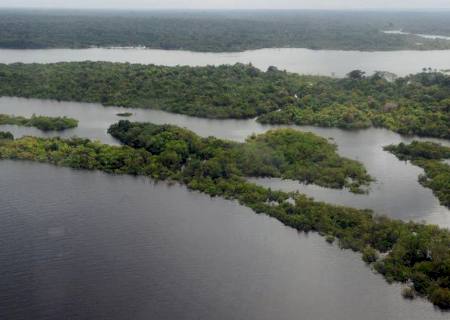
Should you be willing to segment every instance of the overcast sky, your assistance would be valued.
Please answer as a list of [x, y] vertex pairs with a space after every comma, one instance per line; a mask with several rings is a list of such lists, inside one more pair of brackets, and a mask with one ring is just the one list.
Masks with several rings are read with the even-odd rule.
[[196, 9], [300, 9], [304, 8], [309, 9], [381, 9], [405, 8], [407, 9], [440, 8], [450, 9], [450, 0], [72, 0], [0, 0], [0, 7], [44, 7], [67, 8], [124, 8], [167, 9], [181, 8]]

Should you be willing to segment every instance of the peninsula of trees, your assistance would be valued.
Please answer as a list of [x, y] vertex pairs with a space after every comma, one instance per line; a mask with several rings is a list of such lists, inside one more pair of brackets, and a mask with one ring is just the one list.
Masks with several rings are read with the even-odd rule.
[[450, 139], [450, 76], [440, 73], [426, 71], [415, 75], [394, 79], [389, 75], [380, 72], [366, 77], [362, 71], [354, 70], [344, 79], [313, 76], [305, 76], [280, 71], [273, 67], [264, 72], [250, 65], [237, 64], [233, 65], [198, 67], [179, 66], [175, 67], [103, 62], [72, 62], [74, 63], [0, 65], [0, 96], [10, 96], [101, 103], [107, 106], [112, 105], [137, 108], [153, 108], [200, 117], [215, 118], [257, 118], [261, 123], [311, 125], [351, 129], [366, 128], [371, 126], [388, 128], [399, 133]]
[[48, 9], [44, 11], [4, 10], [0, 13], [0, 48], [75, 48], [128, 46], [142, 46], [159, 49], [205, 51], [240, 51], [253, 49], [294, 47], [316, 49], [359, 50], [391, 50], [410, 49], [414, 50], [437, 49], [450, 49], [450, 41], [439, 39], [428, 39], [412, 34], [385, 34], [382, 30], [403, 30], [411, 33], [450, 36], [448, 25], [450, 14], [446, 12], [383, 12], [307, 11], [265, 11], [183, 12], [143, 11], [139, 12], [111, 11], [57, 11]]
[[19, 116], [15, 116], [3, 114], [0, 114], [0, 125], [14, 125], [30, 127], [35, 127], [43, 131], [62, 131], [67, 129], [74, 128], [78, 126], [78, 120], [72, 118], [64, 117], [56, 117], [38, 116], [34, 115], [30, 118]]
[[[173, 126], [136, 123], [121, 121], [110, 127], [109, 132], [127, 146], [112, 146], [77, 138], [70, 139], [25, 137], [15, 140], [0, 140], [0, 159], [13, 159], [39, 161], [75, 168], [105, 171], [111, 173], [149, 176], [155, 179], [168, 179], [180, 182], [191, 189], [237, 201], [259, 213], [264, 213], [300, 231], [316, 231], [325, 236], [328, 242], [338, 239], [339, 246], [362, 252], [363, 260], [370, 264], [389, 281], [411, 282], [410, 294], [426, 296], [430, 301], [441, 308], [450, 308], [450, 231], [434, 226], [400, 221], [378, 216], [368, 210], [360, 210], [317, 202], [301, 194], [276, 191], [253, 184], [244, 178], [249, 175], [287, 176], [302, 180], [304, 169], [312, 167], [306, 172], [318, 172], [310, 177], [310, 182], [327, 185], [336, 183], [334, 176], [321, 177], [328, 174], [328, 170], [346, 172], [346, 161], [334, 154], [334, 148], [325, 146], [326, 141], [312, 135], [285, 129], [249, 138], [246, 143], [239, 144], [212, 138], [201, 138], [190, 131]], [[323, 169], [315, 168], [315, 161], [323, 162]], [[303, 161], [292, 162], [290, 157], [299, 158]], [[324, 148], [314, 148], [316, 142]], [[342, 161], [333, 166], [334, 161]]]
[[422, 142], [414, 141], [408, 145], [403, 144], [386, 146], [384, 149], [392, 153], [401, 160], [409, 160], [414, 164], [424, 169], [424, 175], [419, 176], [419, 182], [424, 186], [430, 188], [440, 201], [444, 205], [450, 208], [450, 165], [442, 161], [450, 159], [450, 147], [443, 146], [439, 144], [431, 142]]

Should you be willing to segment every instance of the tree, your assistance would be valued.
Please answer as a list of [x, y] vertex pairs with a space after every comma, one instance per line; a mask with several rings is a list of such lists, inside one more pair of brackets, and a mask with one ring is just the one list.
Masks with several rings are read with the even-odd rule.
[[350, 72], [347, 75], [350, 79], [357, 80], [363, 79], [365, 76], [365, 72], [361, 70], [354, 70]]

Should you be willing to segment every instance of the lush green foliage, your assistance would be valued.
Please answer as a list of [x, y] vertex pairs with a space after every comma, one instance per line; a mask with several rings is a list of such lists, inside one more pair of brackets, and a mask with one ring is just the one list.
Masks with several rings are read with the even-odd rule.
[[34, 115], [30, 118], [26, 118], [21, 116], [15, 116], [3, 114], [0, 114], [0, 125], [6, 125], [4, 124], [23, 126], [31, 127], [35, 127], [41, 130], [46, 131], [62, 131], [70, 128], [74, 128], [78, 126], [78, 120], [72, 118], [64, 117], [56, 117], [38, 116]]
[[9, 132], [0, 131], [0, 140], [13, 140], [14, 138], [13, 134]]
[[390, 145], [383, 148], [397, 156], [401, 160], [433, 160], [450, 159], [450, 148], [437, 143], [425, 141], [424, 142], [414, 141], [411, 144], [407, 145], [403, 143], [396, 145]]
[[397, 146], [393, 145], [387, 146], [384, 149], [392, 153], [402, 160], [410, 160], [414, 164], [424, 169], [425, 174], [419, 177], [419, 182], [426, 187], [430, 188], [444, 206], [450, 207], [450, 165], [441, 161], [444, 159], [450, 159], [450, 147], [446, 147], [436, 143], [430, 142], [422, 142], [414, 141], [408, 145], [401, 143]]
[[248, 176], [260, 177], [264, 176], [294, 179], [306, 183], [313, 183], [323, 186], [337, 188], [348, 187], [351, 191], [358, 192], [362, 191], [360, 187], [369, 184], [371, 179], [363, 167], [359, 162], [341, 157], [336, 153], [336, 146], [326, 140], [311, 133], [305, 133], [290, 129], [282, 129], [268, 132], [264, 134], [248, 138], [245, 144], [219, 140], [212, 137], [202, 138], [188, 130], [168, 125], [159, 126], [148, 123], [132, 123], [128, 121], [122, 121], [111, 126], [108, 132], [122, 142], [135, 148], [143, 148], [162, 159], [165, 166], [173, 169], [169, 176], [175, 176], [177, 171], [188, 164], [198, 162], [207, 167], [208, 176], [226, 178], [234, 175], [243, 177]]
[[381, 72], [367, 78], [361, 72], [352, 72], [348, 78], [342, 79], [298, 75], [280, 71], [273, 67], [263, 72], [249, 65], [237, 64], [233, 66], [205, 67], [170, 67], [98, 62], [83, 62], [77, 63], [0, 65], [0, 95], [92, 102], [119, 106], [162, 109], [167, 111], [209, 118], [247, 118], [259, 116], [259, 121], [264, 123], [310, 125], [352, 129], [373, 126], [384, 127], [403, 134], [413, 134], [450, 139], [450, 77], [440, 73], [426, 72], [390, 81], [390, 75]]
[[[176, 180], [192, 189], [211, 195], [236, 200], [257, 212], [267, 214], [300, 231], [317, 231], [326, 236], [328, 242], [332, 242], [336, 237], [341, 247], [363, 252], [364, 261], [371, 264], [390, 281], [413, 282], [415, 291], [427, 297], [435, 304], [443, 308], [450, 308], [450, 231], [438, 227], [398, 221], [375, 216], [369, 211], [336, 206], [318, 202], [297, 193], [286, 193], [272, 190], [250, 183], [239, 175], [239, 169], [228, 158], [235, 144], [211, 138], [203, 139], [186, 130], [170, 126], [159, 126], [148, 124], [133, 124], [123, 121], [111, 128], [110, 132], [129, 145], [120, 147], [104, 145], [84, 139], [39, 138], [27, 137], [15, 140], [0, 140], [0, 159], [20, 159], [46, 162], [74, 168], [95, 169], [113, 173], [124, 173], [149, 176], [158, 179], [169, 179]], [[259, 139], [272, 141], [276, 141], [290, 135], [289, 131], [282, 131], [281, 137], [272, 132], [267, 137], [251, 138], [249, 144], [258, 143]], [[381, 259], [378, 252], [386, 253]], [[275, 134], [275, 140], [270, 136]]]
[[425, 39], [412, 35], [402, 35], [384, 34], [382, 30], [402, 29], [418, 33], [427, 33], [450, 35], [448, 23], [450, 17], [449, 13], [428, 13], [376, 12], [302, 11], [186, 12], [125, 12], [47, 11], [5, 11], [0, 14], [0, 47], [13, 48], [36, 48], [110, 46], [142, 46], [165, 49], [184, 49], [198, 51], [238, 51], [271, 47], [304, 47], [314, 49], [375, 50], [422, 49], [450, 49], [450, 41]]
[[63, 63], [44, 65], [30, 64], [0, 65], [0, 95], [96, 102], [104, 104], [130, 107], [163, 109], [167, 111], [197, 116], [215, 118], [249, 118], [276, 109], [285, 104], [283, 100], [288, 99], [288, 87], [286, 74], [278, 72], [262, 72], [251, 66], [241, 65], [213, 67], [175, 67], [99, 62], [82, 62], [80, 63]]
[[369, 77], [361, 75], [355, 77], [352, 73], [345, 79], [318, 78], [301, 83], [298, 80], [295, 89], [291, 89], [297, 96], [294, 102], [279, 110], [262, 115], [258, 120], [263, 123], [280, 124], [317, 125], [327, 127], [337, 127], [349, 129], [366, 128], [370, 126], [384, 127], [402, 134], [412, 134], [450, 139], [450, 77], [440, 73], [424, 72], [419, 74], [397, 79], [393, 81], [390, 80], [391, 75], [384, 73], [377, 73]]

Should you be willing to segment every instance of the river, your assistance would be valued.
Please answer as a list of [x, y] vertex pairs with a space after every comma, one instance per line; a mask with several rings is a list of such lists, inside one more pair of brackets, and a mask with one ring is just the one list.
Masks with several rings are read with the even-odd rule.
[[251, 63], [264, 71], [270, 66], [276, 66], [281, 69], [296, 73], [342, 77], [352, 70], [359, 69], [371, 74], [375, 71], [388, 71], [401, 76], [419, 72], [425, 67], [440, 70], [450, 70], [450, 50], [422, 51], [377, 51], [373, 52], [326, 50], [315, 50], [296, 48], [272, 49], [264, 49], [232, 53], [208, 53], [173, 50], [162, 50], [139, 48], [92, 48], [88, 49], [30, 49], [24, 50], [0, 49], [0, 63], [12, 63], [16, 62], [29, 63], [49, 63], [69, 61], [82, 61], [86, 60], [97, 61], [127, 62], [135, 63], [165, 65], [169, 66], [182, 65], [198, 66], [243, 63]]
[[448, 319], [448, 313], [439, 312], [427, 301], [402, 299], [399, 285], [390, 285], [364, 265], [358, 254], [329, 245], [319, 235], [299, 233], [264, 215], [258, 215], [234, 202], [189, 191], [180, 186], [163, 183], [155, 184], [147, 179], [60, 168], [49, 165], [19, 161], [0, 161], [0, 223], [2, 234], [2, 254], [0, 258], [0, 318], [20, 320], [63, 319], [186, 319], [261, 319], [376, 320], [380, 319], [399, 320]]

